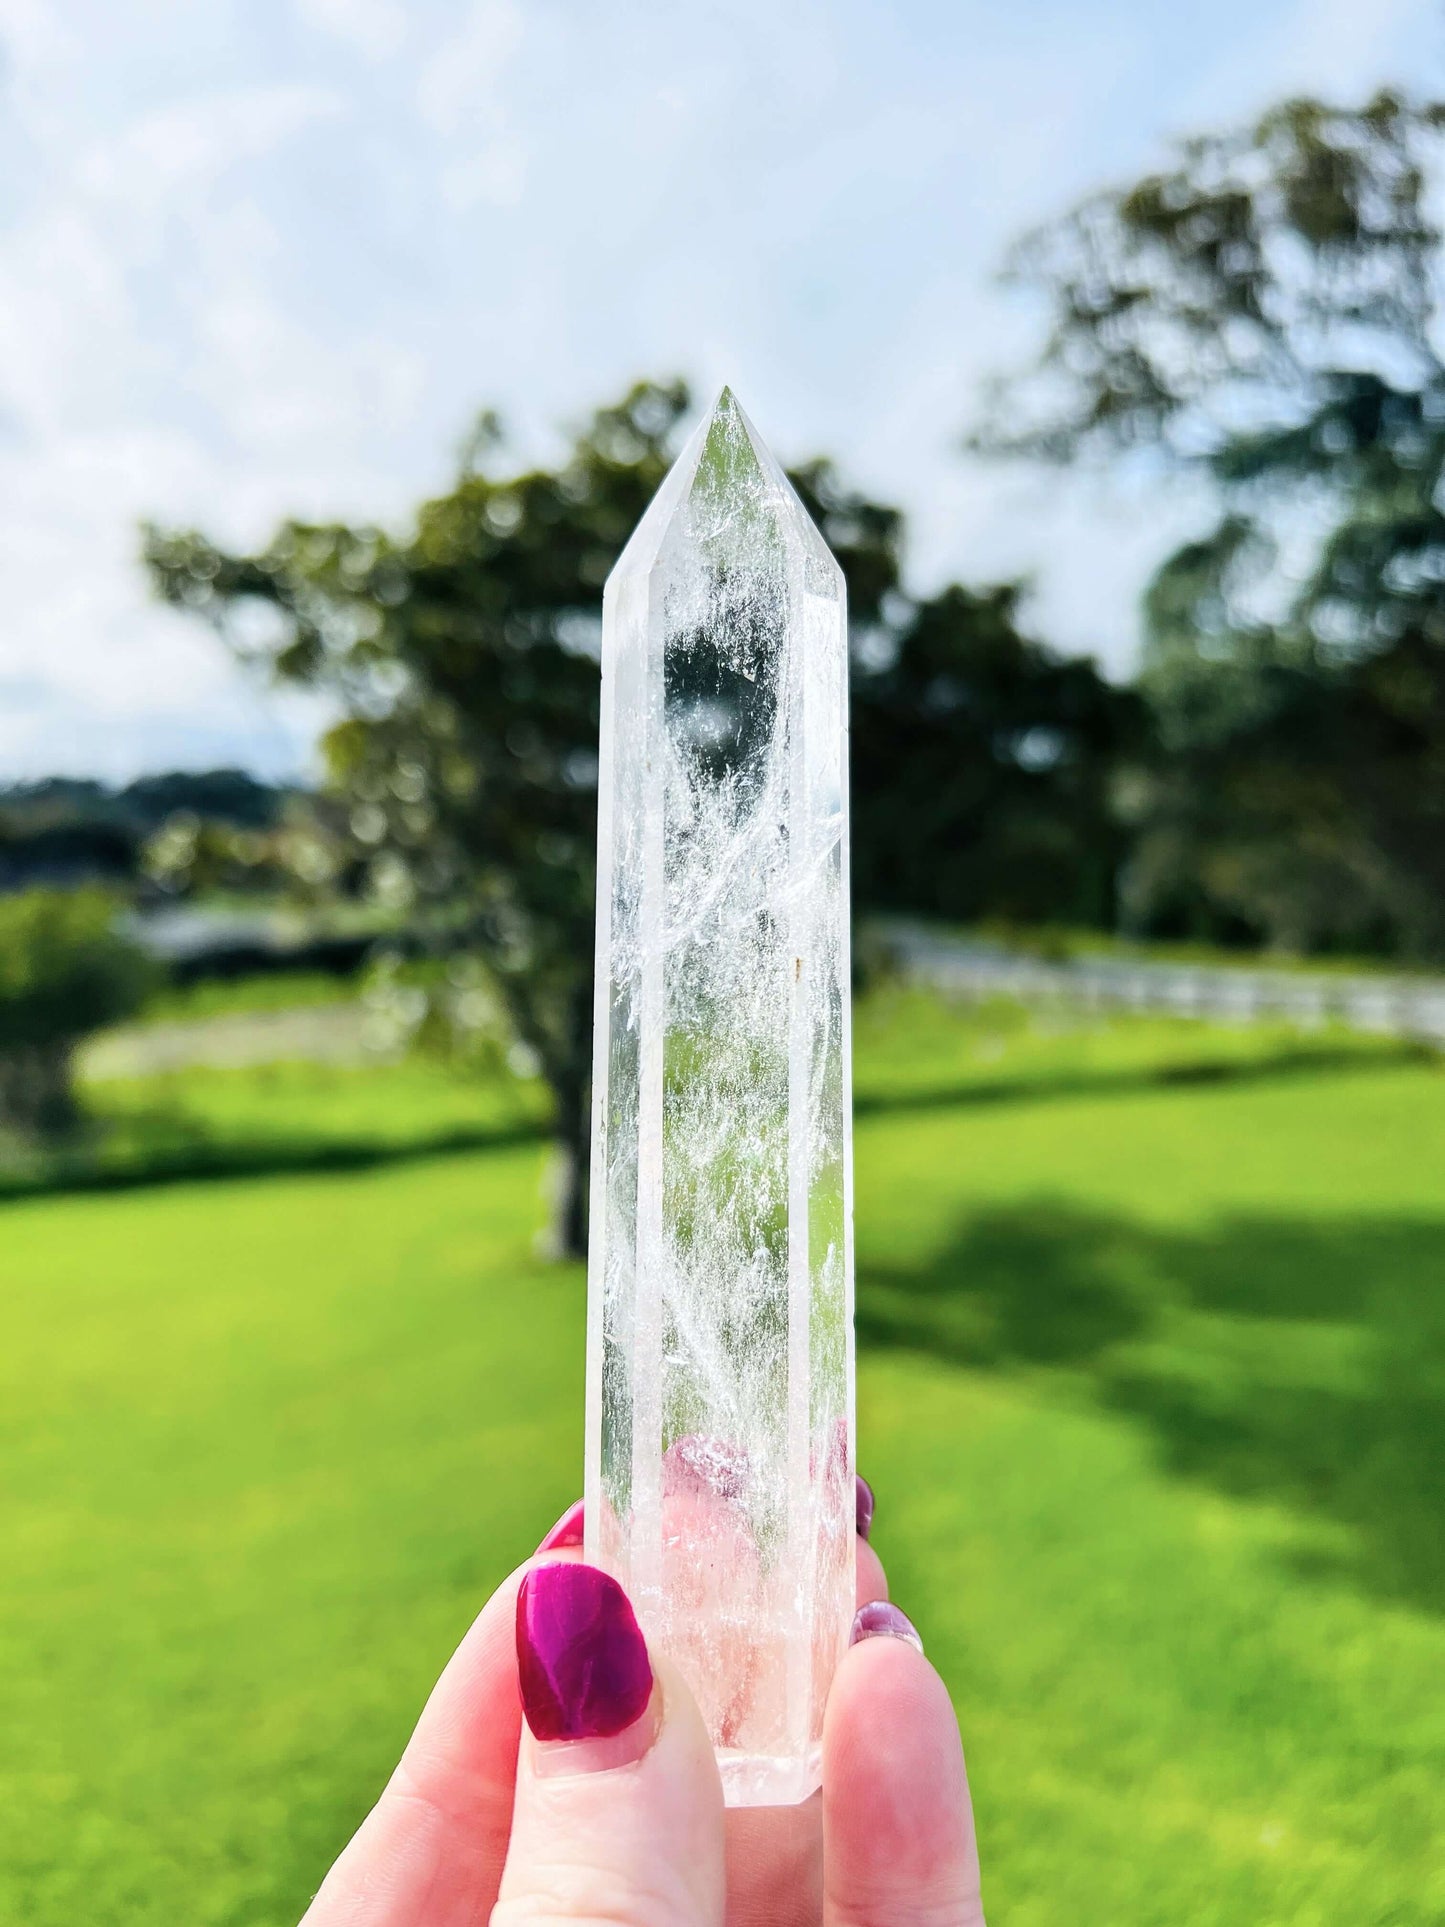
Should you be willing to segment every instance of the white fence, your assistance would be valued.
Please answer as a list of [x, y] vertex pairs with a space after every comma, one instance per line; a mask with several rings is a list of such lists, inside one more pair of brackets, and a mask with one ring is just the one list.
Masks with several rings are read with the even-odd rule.
[[906, 975], [952, 993], [977, 997], [1002, 994], [1026, 1001], [1063, 1001], [1088, 1008], [1115, 1008], [1242, 1023], [1271, 1018], [1314, 1029], [1334, 1021], [1353, 1029], [1411, 1038], [1445, 1051], [1445, 978], [1331, 974], [1263, 968], [1211, 967], [1082, 957], [1054, 963], [912, 925], [893, 925], [881, 934], [884, 947]]

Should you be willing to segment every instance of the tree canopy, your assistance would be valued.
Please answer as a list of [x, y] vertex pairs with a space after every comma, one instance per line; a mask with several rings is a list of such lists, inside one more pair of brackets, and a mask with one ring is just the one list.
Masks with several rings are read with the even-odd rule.
[[1059, 656], [1020, 630], [1017, 584], [978, 590], [952, 585], [910, 607], [881, 666], [857, 665], [853, 683], [854, 879], [856, 900], [868, 907], [952, 918], [1112, 926], [1116, 877], [1125, 847], [1114, 794], [1120, 767], [1142, 750], [1142, 712], [1135, 696], [1106, 682], [1089, 659]]
[[1436, 348], [1440, 240], [1434, 195], [1445, 106], [1386, 91], [1356, 109], [1290, 100], [1240, 131], [1184, 142], [1171, 166], [1124, 189], [1100, 194], [1021, 242], [1010, 271], [1044, 298], [1049, 324], [1034, 364], [999, 384], [978, 441], [993, 451], [1063, 460], [1124, 452], [1207, 475], [1217, 504], [1212, 525], [1166, 560], [1148, 590], [1142, 687], [1157, 720], [1160, 757], [1124, 897], [1140, 922], [1236, 929], [1297, 948], [1340, 941], [1438, 955], [1445, 951], [1445, 414], [1445, 367]]
[[[144, 555], [159, 594], [215, 624], [234, 649], [282, 679], [329, 691], [342, 714], [323, 742], [330, 785], [343, 796], [376, 893], [485, 959], [519, 1038], [534, 1054], [555, 1093], [565, 1170], [559, 1242], [581, 1247], [590, 1049], [601, 585], [672, 459], [689, 394], [680, 382], [641, 384], [590, 419], [556, 467], [509, 468], [496, 417], [482, 417], [451, 489], [421, 505], [409, 530], [286, 522], [256, 554], [229, 554], [198, 531], [148, 529]], [[846, 485], [831, 462], [815, 459], [791, 475], [846, 575], [854, 646], [855, 848], [863, 904], [953, 914], [1043, 914], [1062, 899], [1079, 915], [1107, 915], [1116, 853], [1105, 767], [1127, 702], [1083, 662], [1060, 662], [1017, 629], [1017, 589], [949, 590], [919, 603], [902, 591], [903, 516]]]

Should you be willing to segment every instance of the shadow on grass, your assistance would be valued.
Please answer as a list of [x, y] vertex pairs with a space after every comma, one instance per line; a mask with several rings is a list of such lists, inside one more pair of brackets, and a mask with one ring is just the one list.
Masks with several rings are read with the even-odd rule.
[[[0, 1203], [44, 1196], [113, 1191], [160, 1185], [360, 1171], [465, 1152], [507, 1148], [546, 1139], [550, 1127], [534, 1118], [514, 1117], [447, 1127], [406, 1141], [368, 1136], [330, 1137], [303, 1132], [219, 1135], [183, 1111], [164, 1108], [130, 1118], [119, 1146], [102, 1138], [27, 1166], [0, 1167]], [[1387, 1050], [1366, 1052], [1340, 1045], [1306, 1045], [1243, 1061], [1183, 1060], [1172, 1064], [1005, 1079], [978, 1078], [930, 1089], [858, 1095], [854, 1106], [857, 1116], [997, 1104], [1040, 1103], [1082, 1096], [1127, 1095], [1162, 1087], [1258, 1082], [1327, 1070], [1370, 1069], [1431, 1055], [1408, 1043]]]
[[306, 1136], [263, 1138], [209, 1138], [199, 1134], [176, 1143], [139, 1152], [134, 1158], [108, 1163], [77, 1154], [72, 1160], [58, 1159], [36, 1172], [17, 1171], [0, 1176], [0, 1209], [5, 1203], [40, 1197], [116, 1191], [175, 1184], [355, 1172], [475, 1151], [504, 1149], [546, 1140], [551, 1127], [533, 1119], [498, 1123], [455, 1126], [404, 1143], [363, 1137], [329, 1141]]
[[1312, 1552], [1299, 1569], [1438, 1613], [1445, 1605], [1445, 1217], [1306, 1219], [1261, 1214], [1223, 1219], [1207, 1232], [1168, 1232], [1043, 1198], [1026, 1207], [971, 1216], [948, 1245], [916, 1269], [860, 1264], [858, 1327], [864, 1346], [905, 1349], [987, 1370], [1064, 1367], [1083, 1377], [1099, 1402], [1145, 1428], [1169, 1472], [1234, 1496], [1265, 1500], [1344, 1530], [1339, 1553]]
[[1366, 1050], [1346, 1044], [1307, 1045], [1244, 1059], [1189, 1059], [1137, 1067], [1082, 1069], [1076, 1072], [1045, 1072], [1035, 1077], [989, 1077], [983, 1073], [945, 1085], [855, 1094], [854, 1111], [859, 1118], [905, 1111], [980, 1107], [1117, 1095], [1123, 1097], [1160, 1089], [1261, 1083], [1324, 1072], [1375, 1071], [1398, 1064], [1441, 1063], [1439, 1053], [1422, 1044], [1403, 1040], [1378, 1049]]

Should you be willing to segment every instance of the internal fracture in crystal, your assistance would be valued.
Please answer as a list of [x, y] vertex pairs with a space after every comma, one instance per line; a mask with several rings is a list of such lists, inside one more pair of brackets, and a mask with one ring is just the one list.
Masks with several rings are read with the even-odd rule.
[[817, 1784], [823, 1701], [847, 1637], [854, 1592], [853, 1385], [845, 596], [842, 574], [794, 491], [727, 389], [667, 477], [607, 583], [604, 603], [585, 1552], [624, 1583], [647, 1635], [682, 1667], [710, 1725], [730, 1804], [774, 1804], [803, 1799]]

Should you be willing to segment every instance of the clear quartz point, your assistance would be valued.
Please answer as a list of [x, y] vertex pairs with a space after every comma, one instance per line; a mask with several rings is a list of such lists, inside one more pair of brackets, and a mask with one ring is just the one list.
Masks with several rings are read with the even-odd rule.
[[847, 795], [847, 646], [844, 578], [800, 500], [727, 388], [664, 482], [609, 579], [604, 598], [586, 1483], [586, 1555], [624, 1583], [650, 1640], [681, 1667], [708, 1721], [729, 1805], [783, 1804], [803, 1799], [818, 1785], [823, 1702], [847, 1637], [854, 1600], [853, 1297]]

